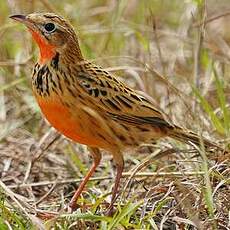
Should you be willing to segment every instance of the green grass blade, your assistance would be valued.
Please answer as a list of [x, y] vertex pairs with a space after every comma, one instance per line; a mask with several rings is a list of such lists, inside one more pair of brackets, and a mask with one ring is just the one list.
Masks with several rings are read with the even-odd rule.
[[212, 185], [210, 179], [210, 175], [208, 163], [208, 159], [205, 153], [205, 149], [203, 145], [200, 153], [203, 159], [201, 166], [201, 169], [204, 173], [204, 178], [203, 176], [204, 184], [204, 185], [202, 189], [204, 196], [205, 203], [207, 208], [207, 213], [208, 211], [209, 218], [213, 220], [212, 225], [213, 225], [213, 229], [218, 229], [216, 228], [215, 215], [215, 205], [212, 194]]
[[101, 216], [90, 213], [83, 213], [78, 212], [70, 214], [65, 214], [61, 215], [61, 218], [73, 219], [77, 220], [78, 219], [86, 220], [97, 221], [101, 221], [110, 222], [112, 218], [110, 217], [105, 216]]
[[17, 79], [13, 81], [8, 84], [6, 84], [0, 87], [0, 92], [5, 91], [3, 90], [8, 90], [10, 88], [14, 87], [14, 86], [23, 82], [27, 79], [25, 78], [19, 78], [21, 79]]
[[209, 115], [212, 122], [217, 131], [222, 134], [225, 134], [225, 129], [220, 120], [214, 112], [213, 108], [211, 106], [208, 102], [201, 94], [197, 88], [193, 87], [192, 88], [194, 93], [197, 98], [199, 99], [200, 103], [207, 114]]
[[111, 230], [117, 227], [126, 216], [133, 214], [138, 207], [142, 204], [142, 201], [141, 201], [137, 203], [130, 203], [130, 202], [124, 206], [118, 214], [114, 216], [113, 221], [109, 224], [108, 229], [109, 230]]
[[77, 167], [81, 172], [84, 176], [86, 174], [88, 170], [87, 168], [82, 162], [78, 155], [74, 149], [71, 144], [69, 144], [66, 149], [65, 152], [69, 155], [71, 160]]
[[220, 106], [220, 107], [223, 113], [223, 119], [224, 125], [226, 132], [227, 135], [229, 135], [230, 131], [230, 111], [227, 107], [226, 105], [227, 105], [226, 97], [224, 93], [224, 82], [220, 80], [216, 71], [214, 67], [213, 69], [214, 69], [215, 82], [217, 91], [218, 98]]

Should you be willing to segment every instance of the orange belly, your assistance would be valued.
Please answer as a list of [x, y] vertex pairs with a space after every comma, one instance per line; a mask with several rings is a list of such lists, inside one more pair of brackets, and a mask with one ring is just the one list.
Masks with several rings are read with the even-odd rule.
[[82, 124], [85, 122], [82, 120], [77, 119], [77, 116], [74, 116], [73, 112], [67, 107], [61, 103], [59, 99], [50, 97], [51, 98], [42, 99], [44, 98], [37, 97], [37, 100], [42, 112], [51, 125], [60, 132], [67, 137], [74, 141], [91, 146], [96, 147], [104, 147], [102, 143], [91, 133], [87, 132], [87, 129], [84, 130], [84, 127], [86, 127], [91, 124]]

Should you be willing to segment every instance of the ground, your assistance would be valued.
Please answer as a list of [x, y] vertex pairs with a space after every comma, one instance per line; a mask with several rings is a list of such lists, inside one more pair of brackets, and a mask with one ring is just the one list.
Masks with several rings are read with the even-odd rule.
[[[208, 1], [197, 0], [183, 1], [176, 0], [170, 1], [107, 0], [75, 1], [68, 0], [60, 2], [51, 0], [31, 1], [22, 0], [14, 1], [2, 0], [0, 4], [0, 149], [0, 229], [230, 229], [229, 211], [230, 209], [229, 168], [230, 116], [230, 85], [229, 44], [230, 40], [228, 0]], [[116, 203], [116, 213], [111, 217], [104, 216], [104, 212], [110, 200], [110, 192], [113, 185], [114, 169], [110, 156], [104, 152], [101, 164], [79, 201], [79, 209], [72, 214], [66, 213], [66, 206], [79, 182], [86, 173], [92, 162], [86, 146], [74, 143], [59, 134], [44, 120], [32, 95], [30, 84], [32, 66], [37, 59], [38, 51], [29, 34], [24, 27], [10, 20], [9, 14], [36, 12], [55, 12], [69, 19], [77, 31], [84, 56], [110, 71], [132, 87], [149, 94], [157, 105], [177, 124], [192, 130], [218, 144], [227, 151], [206, 151], [203, 147], [190, 146], [168, 138], [136, 148], [125, 153], [125, 172], [122, 180], [119, 198]]]

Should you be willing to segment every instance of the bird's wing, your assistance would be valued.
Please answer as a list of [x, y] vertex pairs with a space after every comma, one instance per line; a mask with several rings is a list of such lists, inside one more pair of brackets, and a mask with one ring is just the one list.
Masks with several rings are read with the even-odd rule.
[[165, 119], [161, 112], [155, 108], [152, 102], [142, 95], [136, 91], [130, 88], [126, 85], [117, 79], [112, 75], [99, 67], [95, 66], [92, 68], [83, 72], [78, 72], [77, 79], [79, 85], [83, 90], [81, 91], [87, 95], [88, 100], [91, 100], [91, 103], [100, 108], [110, 115], [112, 119], [118, 120], [132, 124], [136, 125], [139, 124], [153, 124], [155, 125], [173, 127]]

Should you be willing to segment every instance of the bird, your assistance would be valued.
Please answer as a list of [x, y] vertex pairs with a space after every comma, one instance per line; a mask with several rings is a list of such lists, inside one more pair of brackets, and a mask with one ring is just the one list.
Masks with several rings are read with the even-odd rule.
[[[113, 161], [116, 166], [116, 171], [115, 182], [112, 191], [112, 195], [110, 204], [108, 208], [108, 214], [112, 210], [117, 197], [120, 181], [124, 167], [124, 152], [128, 149], [133, 149], [144, 143], [148, 143], [166, 137], [170, 137], [186, 143], [193, 143], [200, 146], [201, 140], [200, 136], [189, 130], [180, 127], [167, 120], [162, 112], [154, 106], [153, 102], [148, 97], [133, 89], [123, 82], [118, 79], [116, 75], [112, 74], [101, 67], [86, 59], [83, 55], [80, 48], [78, 36], [71, 24], [64, 17], [51, 13], [32, 13], [27, 15], [17, 14], [9, 17], [25, 25], [28, 29], [39, 48], [39, 57], [37, 62], [34, 66], [32, 74], [32, 90], [38, 104], [44, 116], [51, 125], [58, 131], [66, 137], [75, 142], [86, 145], [89, 147], [93, 162], [91, 167], [74, 194], [69, 204], [71, 211], [74, 211], [77, 207], [77, 201], [89, 179], [93, 174], [100, 163], [102, 157], [102, 153], [107, 152], [112, 155]], [[204, 138], [201, 139], [205, 147], [218, 147], [215, 143]]]

